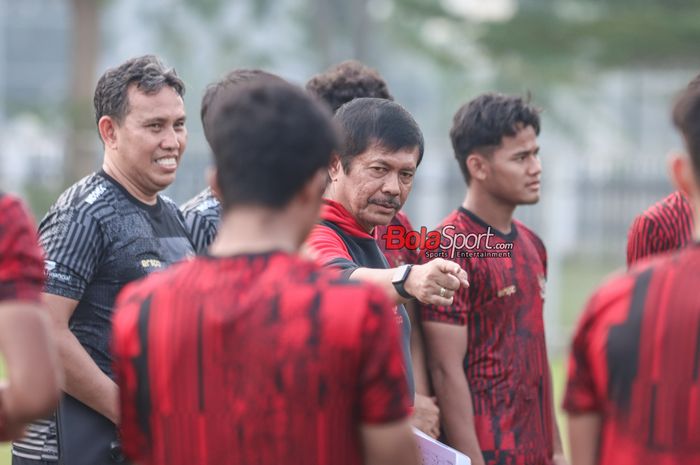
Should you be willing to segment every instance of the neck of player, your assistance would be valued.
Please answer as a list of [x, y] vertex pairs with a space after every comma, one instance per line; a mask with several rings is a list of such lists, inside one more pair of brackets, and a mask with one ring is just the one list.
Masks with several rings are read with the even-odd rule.
[[129, 176], [107, 157], [106, 156], [102, 167], [105, 173], [106, 173], [123, 187], [135, 198], [141, 202], [148, 205], [155, 205], [157, 202], [157, 192], [147, 192], [140, 188], [138, 184], [132, 180]]
[[512, 226], [512, 219], [516, 206], [505, 202], [490, 194], [481, 189], [471, 186], [468, 191], [462, 205], [466, 209], [473, 213], [489, 225], [504, 234], [510, 233]]
[[236, 207], [224, 213], [219, 226], [217, 237], [208, 250], [211, 255], [221, 257], [253, 253], [261, 253], [276, 250], [292, 253], [297, 251], [301, 242], [300, 236], [305, 235], [299, 224], [298, 218], [294, 218], [295, 214], [287, 210], [273, 210], [265, 208], [252, 207]]

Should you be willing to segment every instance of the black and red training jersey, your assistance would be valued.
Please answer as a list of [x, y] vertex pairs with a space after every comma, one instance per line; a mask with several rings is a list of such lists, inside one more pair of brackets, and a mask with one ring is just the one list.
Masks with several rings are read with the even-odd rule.
[[118, 299], [114, 323], [113, 354], [120, 387], [123, 443], [127, 455], [139, 463], [152, 465], [299, 464], [362, 464], [359, 425], [389, 423], [408, 417], [409, 402], [391, 304], [379, 289], [367, 284], [342, 280], [334, 273], [282, 251], [220, 258], [202, 256], [129, 286]]
[[42, 253], [38, 245], [35, 225], [24, 206], [17, 198], [11, 195], [0, 193], [0, 301], [7, 300], [20, 300], [34, 302], [39, 302], [44, 280], [44, 269]]
[[568, 380], [563, 407], [570, 414], [598, 413], [603, 419], [598, 465], [700, 465], [700, 295], [694, 291], [700, 284], [700, 244], [692, 244], [682, 251], [652, 260], [608, 281], [591, 297], [579, 322], [573, 341], [569, 365]]
[[[521, 223], [513, 219], [511, 232], [505, 234], [491, 227], [470, 211], [460, 208], [446, 217], [437, 230], [441, 232], [446, 248], [420, 251], [424, 262], [439, 257], [457, 262], [468, 274], [470, 287], [457, 290], [452, 306], [423, 306], [421, 314], [423, 320], [464, 326], [468, 344], [463, 364], [473, 403], [474, 423], [480, 447], [486, 464], [545, 465], [551, 462], [553, 451], [553, 428], [552, 396], [543, 320], [544, 289], [546, 276], [546, 250], [538, 236]], [[449, 248], [450, 241], [457, 241], [458, 248]]]
[[676, 191], [650, 207], [644, 212], [635, 218], [628, 233], [627, 252], [627, 263], [628, 267], [640, 260], [649, 256], [679, 249], [685, 246], [692, 240], [693, 226], [693, 213], [690, 203], [682, 193]]
[[[362, 267], [377, 269], [386, 269], [390, 267], [387, 259], [377, 243], [374, 236], [363, 229], [349, 211], [342, 204], [325, 198], [320, 214], [321, 223], [315, 226], [305, 241], [305, 246], [308, 253], [319, 265], [340, 270], [342, 276], [348, 278], [357, 268]], [[402, 350], [407, 382], [412, 400], [415, 393], [410, 345], [411, 324], [409, 316], [404, 305], [398, 303], [395, 307], [395, 319], [400, 328]]]

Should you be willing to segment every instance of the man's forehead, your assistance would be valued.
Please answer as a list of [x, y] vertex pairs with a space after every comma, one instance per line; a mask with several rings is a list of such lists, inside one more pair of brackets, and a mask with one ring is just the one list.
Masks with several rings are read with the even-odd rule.
[[374, 143], [361, 155], [367, 162], [378, 161], [383, 161], [388, 163], [409, 162], [411, 161], [415, 164], [417, 164], [419, 153], [419, 147], [413, 147], [401, 148], [397, 150], [390, 149], [378, 143]]
[[166, 85], [157, 91], [151, 93], [147, 93], [139, 89], [135, 83], [129, 86], [127, 95], [128, 101], [128, 110], [127, 114], [135, 110], [146, 117], [166, 114], [173, 115], [177, 118], [184, 117], [185, 113], [184, 103], [182, 98], [175, 89], [170, 86]]

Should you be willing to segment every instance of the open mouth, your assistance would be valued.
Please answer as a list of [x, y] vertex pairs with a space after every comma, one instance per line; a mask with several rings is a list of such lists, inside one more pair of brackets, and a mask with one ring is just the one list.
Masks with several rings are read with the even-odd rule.
[[177, 158], [175, 157], [164, 157], [156, 160], [155, 163], [161, 166], [168, 168], [176, 168], [177, 166]]

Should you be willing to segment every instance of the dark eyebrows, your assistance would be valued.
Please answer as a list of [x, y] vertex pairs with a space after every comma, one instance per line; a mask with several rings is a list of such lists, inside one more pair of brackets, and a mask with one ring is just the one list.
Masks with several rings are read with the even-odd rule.
[[512, 155], [512, 158], [517, 158], [521, 156], [524, 156], [532, 154], [536, 155], [539, 154], [540, 148], [539, 146], [536, 146], [534, 150], [524, 150], [516, 152]]
[[[156, 124], [154, 123], [162, 124], [166, 123], [169, 119], [167, 118], [156, 116], [157, 117], [148, 118], [144, 120], [143, 124], [145, 125]], [[175, 122], [185, 122], [186, 120], [186, 115], [183, 115], [175, 119]]]

